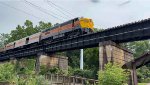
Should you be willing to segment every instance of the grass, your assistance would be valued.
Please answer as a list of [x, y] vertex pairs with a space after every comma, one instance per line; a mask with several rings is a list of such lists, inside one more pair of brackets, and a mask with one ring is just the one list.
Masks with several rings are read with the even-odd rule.
[[148, 83], [138, 83], [138, 85], [146, 85]]

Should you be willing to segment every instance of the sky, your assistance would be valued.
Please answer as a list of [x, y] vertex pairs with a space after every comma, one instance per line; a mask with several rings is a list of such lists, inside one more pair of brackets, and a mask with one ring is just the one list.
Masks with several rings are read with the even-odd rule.
[[[13, 31], [17, 25], [23, 25], [26, 19], [27, 20], [31, 20], [35, 26], [36, 25], [37, 25], [39, 21], [50, 22], [54, 24], [57, 23], [61, 23], [65, 21], [69, 20], [76, 17], [84, 17], [91, 18], [94, 22], [96, 28], [101, 28], [105, 29], [119, 25], [128, 23], [141, 20], [143, 19], [150, 18], [150, 10], [149, 12], [150, 6], [150, 0], [25, 0], [0, 0], [0, 33], [10, 33], [12, 29]], [[35, 5], [39, 7], [39, 8], [32, 6]], [[34, 4], [33, 5], [29, 4], [30, 3]]]

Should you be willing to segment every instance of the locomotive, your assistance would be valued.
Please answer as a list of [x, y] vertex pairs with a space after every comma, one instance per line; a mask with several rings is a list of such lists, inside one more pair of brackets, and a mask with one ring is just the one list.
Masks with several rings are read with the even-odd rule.
[[0, 48], [0, 52], [4, 52], [12, 49], [21, 47], [29, 45], [36, 43], [44, 43], [45, 41], [47, 42], [51, 42], [62, 39], [65, 39], [78, 36], [89, 33], [92, 33], [94, 28], [94, 24], [92, 20], [93, 19], [87, 18], [80, 17], [82, 18], [76, 17], [78, 18], [75, 18], [60, 24], [57, 24], [52, 27], [37, 33], [21, 39], [7, 44], [2, 48]]

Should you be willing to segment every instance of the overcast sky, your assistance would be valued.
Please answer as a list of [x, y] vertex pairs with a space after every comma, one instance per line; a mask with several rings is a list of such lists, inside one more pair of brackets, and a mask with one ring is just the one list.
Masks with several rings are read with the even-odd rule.
[[[40, 10], [33, 6], [23, 0], [0, 0], [0, 33], [10, 33], [11, 30], [15, 29], [15, 28], [18, 24], [23, 25], [23, 24], [27, 19], [32, 21], [34, 25], [38, 24], [39, 21], [52, 22], [53, 24], [58, 22], [59, 23], [66, 21], [75, 17], [85, 17], [92, 18], [95, 24], [95, 27], [102, 28], [107, 28], [131, 22], [136, 21], [143, 19], [149, 18], [150, 16], [150, 0], [48, 0], [59, 6], [64, 9], [61, 9], [60, 9], [51, 3], [49, 2], [48, 4], [47, 0], [26, 0], [28, 1], [44, 9], [43, 9], [46, 13], [41, 12]], [[65, 11], [62, 11], [64, 10], [65, 8]]]

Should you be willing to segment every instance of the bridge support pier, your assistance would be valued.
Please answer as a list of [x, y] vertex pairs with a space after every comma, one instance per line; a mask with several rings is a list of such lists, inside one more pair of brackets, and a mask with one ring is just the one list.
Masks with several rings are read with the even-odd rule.
[[46, 66], [46, 68], [58, 67], [59, 68], [66, 71], [68, 70], [68, 58], [63, 56], [61, 56], [54, 54], [50, 54], [41, 53], [37, 54], [35, 65], [35, 70], [36, 74], [39, 74], [40, 70], [40, 66], [42, 65]]
[[[123, 63], [120, 61], [121, 58], [122, 60], [123, 55], [119, 54], [117, 55], [122, 55], [117, 59], [115, 58], [119, 56], [115, 55], [116, 53], [122, 53], [122, 49], [121, 51], [120, 48], [116, 47], [120, 45], [118, 45], [114, 42], [110, 41], [103, 41], [105, 42], [100, 42], [99, 45], [99, 68], [100, 70], [104, 70], [105, 63], [106, 64], [109, 62], [115, 63], [113, 62], [117, 63], [121, 63], [119, 64]], [[117, 60], [119, 60], [119, 61], [120, 62], [116, 61]], [[119, 51], [121, 52], [116, 52]], [[115, 51], [115, 54], [114, 53]]]
[[36, 58], [35, 67], [35, 73], [38, 74], [39, 74], [40, 70], [40, 57], [42, 54], [43, 53], [38, 53]]
[[127, 62], [131, 61], [132, 59], [133, 61], [133, 53], [131, 52], [127, 49], [122, 47], [118, 44], [114, 43], [116, 42], [108, 41], [104, 41], [106, 42], [100, 42], [99, 45], [99, 69], [102, 70], [104, 69], [104, 65], [108, 63], [109, 62], [120, 64], [122, 66]]
[[[109, 62], [120, 64], [120, 66], [122, 66], [126, 63], [132, 60], [133, 60], [133, 53], [131, 52], [127, 49], [122, 47], [118, 44], [114, 43], [116, 42], [108, 41], [104, 41], [106, 42], [100, 42], [99, 45], [99, 68], [100, 70], [104, 70], [105, 63], [106, 64]], [[132, 84], [129, 79], [129, 85], [138, 85], [136, 84]], [[133, 67], [133, 71], [130, 72], [135, 74], [135, 71]], [[133, 78], [132, 74], [131, 77], [131, 81], [134, 81]]]
[[100, 46], [99, 49], [99, 68], [100, 70], [104, 70], [104, 65], [108, 63], [106, 52], [106, 47], [100, 43], [99, 46]]

